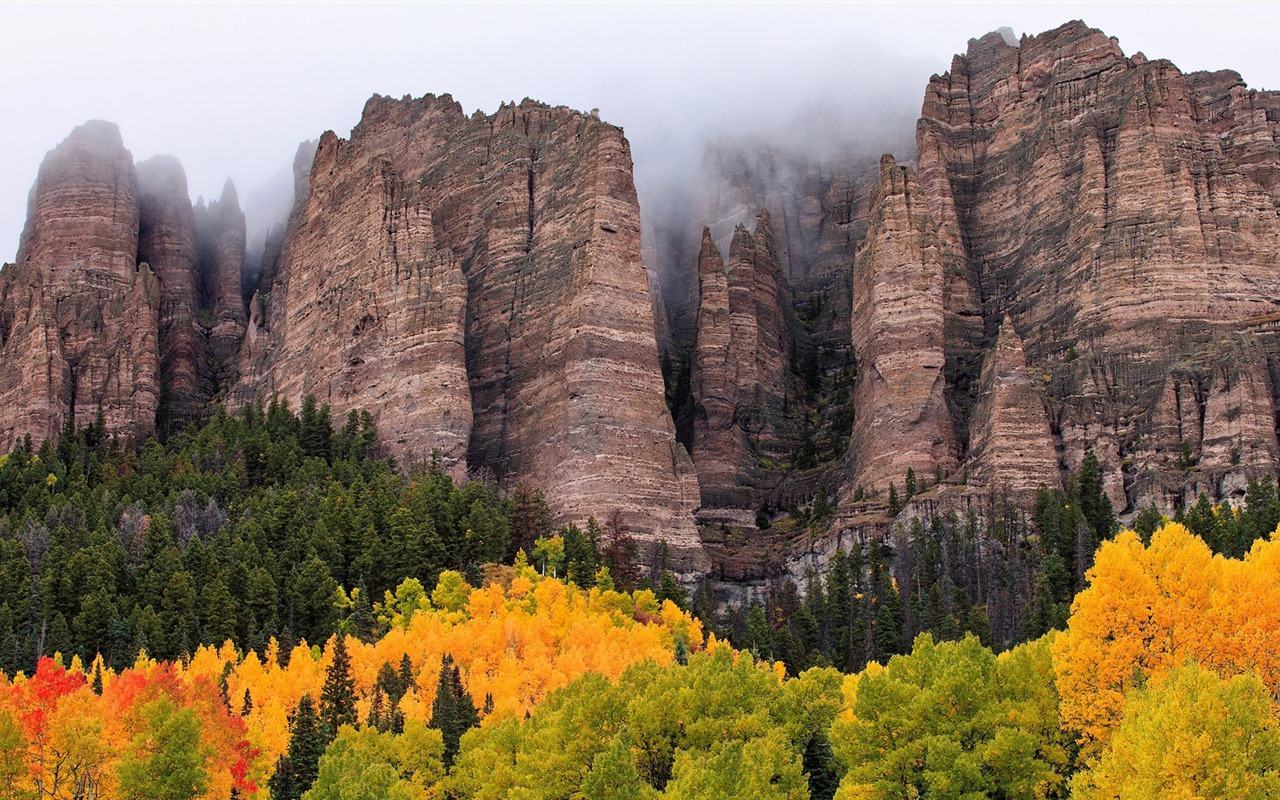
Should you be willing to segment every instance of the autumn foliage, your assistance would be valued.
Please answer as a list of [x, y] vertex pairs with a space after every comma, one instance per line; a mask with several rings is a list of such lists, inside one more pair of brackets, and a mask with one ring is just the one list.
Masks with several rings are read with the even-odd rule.
[[159, 664], [143, 658], [133, 667], [117, 673], [94, 667], [88, 676], [77, 659], [67, 668], [58, 659], [44, 658], [32, 676], [18, 675], [12, 682], [0, 676], [0, 734], [7, 753], [0, 782], [7, 782], [17, 797], [68, 798], [121, 796], [121, 788], [135, 783], [131, 776], [146, 775], [189, 787], [194, 793], [187, 796], [229, 797], [233, 789], [244, 795], [258, 791], [250, 772], [259, 752], [248, 741], [245, 721], [229, 713], [216, 684], [205, 677], [192, 675], [172, 664]]
[[1064, 724], [1080, 733], [1087, 755], [1097, 754], [1123, 719], [1126, 696], [1135, 689], [1160, 678], [1190, 660], [1224, 678], [1247, 673], [1255, 674], [1273, 694], [1280, 692], [1280, 540], [1258, 540], [1241, 561], [1213, 554], [1203, 540], [1174, 523], [1156, 530], [1148, 547], [1133, 532], [1125, 532], [1100, 547], [1085, 590], [1076, 597], [1067, 633], [1057, 640], [1053, 651]]
[[[44, 658], [33, 675], [0, 680], [0, 744], [21, 757], [0, 759], [0, 771], [12, 767], [15, 784], [29, 786], [33, 797], [119, 797], [123, 779], [148, 773], [174, 781], [174, 796], [221, 798], [257, 793], [289, 746], [289, 716], [305, 693], [319, 699], [335, 653], [336, 636], [323, 649], [302, 643], [284, 655], [273, 642], [264, 653], [242, 654], [231, 645], [199, 648], [188, 663], [157, 663], [141, 656], [135, 666], [117, 673], [96, 664], [86, 672], [77, 659], [68, 667]], [[374, 643], [346, 637], [359, 722], [369, 718], [383, 665], [401, 666], [407, 656], [412, 678], [395, 707], [409, 727], [429, 723], [442, 659], [450, 654], [476, 707], [504, 717], [525, 716], [549, 693], [590, 672], [615, 680], [627, 667], [642, 661], [671, 665], [678, 640], [697, 651], [704, 645], [700, 624], [670, 602], [658, 604], [652, 592], [585, 591], [523, 568], [508, 581], [473, 590], [455, 573], [445, 573], [430, 597], [412, 580], [376, 607], [391, 628]], [[94, 692], [100, 674], [101, 694]]]

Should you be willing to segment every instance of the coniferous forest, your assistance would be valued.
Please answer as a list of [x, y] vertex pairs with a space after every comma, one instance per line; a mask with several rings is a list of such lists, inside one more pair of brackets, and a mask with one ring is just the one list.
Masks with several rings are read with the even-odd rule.
[[1280, 683], [1280, 549], [1270, 539], [1280, 513], [1273, 485], [1254, 482], [1241, 509], [1200, 501], [1171, 521], [1144, 510], [1130, 532], [1118, 527], [1090, 457], [1062, 491], [1043, 489], [1032, 512], [917, 521], [880, 546], [839, 551], [826, 572], [717, 609], [704, 586], [685, 591], [656, 554], [641, 554], [617, 517], [553, 530], [542, 494], [523, 485], [504, 495], [484, 480], [459, 485], [435, 463], [402, 466], [381, 455], [372, 419], [358, 412], [337, 424], [309, 398], [297, 414], [281, 403], [224, 414], [168, 440], [126, 446], [91, 426], [35, 448], [25, 441], [0, 462], [4, 601], [0, 605], [0, 783], [5, 797], [540, 798], [816, 798], [1177, 796], [1272, 797], [1280, 790], [1280, 726], [1271, 704]]

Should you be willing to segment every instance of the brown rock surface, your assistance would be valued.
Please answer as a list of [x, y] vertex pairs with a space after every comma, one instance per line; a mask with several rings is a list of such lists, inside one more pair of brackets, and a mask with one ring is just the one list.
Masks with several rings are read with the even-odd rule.
[[129, 151], [125, 150], [117, 127], [109, 123], [91, 122], [79, 127], [44, 159], [34, 189], [16, 264], [4, 270], [0, 339], [0, 448], [29, 433], [35, 441], [58, 434], [69, 420], [86, 427], [101, 413], [109, 431], [135, 437], [153, 431], [160, 389], [157, 320], [161, 293], [151, 269], [138, 264], [139, 215], [137, 179]]
[[994, 347], [988, 352], [979, 387], [979, 398], [970, 432], [970, 482], [1030, 504], [1040, 485], [1057, 488], [1061, 479], [1055, 445], [1042, 393], [1043, 382], [1028, 371], [1021, 338], [1007, 317], [1002, 324]]
[[316, 153], [316, 174], [291, 242], [287, 284], [278, 285], [272, 298], [280, 315], [272, 324], [279, 333], [269, 371], [256, 383], [263, 394], [281, 394], [297, 405], [310, 393], [342, 415], [357, 408], [376, 414], [383, 441], [401, 456], [414, 461], [427, 461], [433, 449], [440, 449], [446, 467], [462, 477], [471, 425], [471, 405], [466, 372], [464, 338], [466, 281], [452, 252], [435, 245], [430, 213], [415, 187], [402, 180], [386, 159], [372, 155], [358, 145], [327, 134]]
[[691, 393], [694, 407], [692, 449], [705, 506], [757, 508], [779, 480], [799, 443], [799, 426], [795, 418], [801, 409], [794, 397], [792, 366], [795, 352], [810, 346], [792, 307], [790, 287], [782, 273], [767, 211], [759, 212], [753, 233], [740, 225], [734, 231], [726, 267], [707, 230], [699, 260], [700, 302], [691, 376]]
[[[247, 389], [282, 390], [295, 402], [312, 386], [340, 412], [348, 404], [379, 409], [381, 430], [410, 432], [427, 386], [409, 385], [421, 371], [340, 392], [331, 377], [345, 368], [333, 354], [307, 355], [317, 341], [360, 338], [358, 359], [395, 361], [408, 341], [442, 353], [457, 354], [458, 269], [466, 280], [465, 359], [472, 413], [467, 467], [492, 470], [506, 484], [524, 481], [543, 487], [558, 521], [620, 512], [632, 532], [649, 542], [667, 539], [681, 569], [689, 570], [703, 560], [690, 515], [698, 500], [697, 480], [665, 406], [647, 281], [640, 255], [639, 219], [628, 146], [620, 130], [588, 115], [527, 101], [468, 118], [449, 96], [396, 100], [374, 96], [348, 143], [327, 135], [313, 166], [307, 210], [284, 245], [271, 295], [255, 305], [255, 324], [241, 361]], [[465, 435], [464, 419], [440, 415], [427, 429]], [[450, 394], [460, 394], [456, 355], [447, 368]], [[328, 269], [333, 249], [343, 255], [344, 270]], [[377, 286], [400, 286], [395, 299], [378, 296]], [[316, 359], [304, 378], [292, 366]], [[438, 392], [445, 379], [436, 373], [430, 390]], [[423, 278], [410, 281], [409, 261]]]
[[219, 199], [208, 204], [198, 203], [195, 209], [196, 234], [200, 260], [200, 272], [204, 314], [203, 325], [207, 342], [207, 357], [202, 378], [206, 394], [211, 397], [223, 396], [235, 382], [237, 356], [246, 331], [247, 316], [242, 293], [242, 274], [244, 265], [246, 241], [245, 220], [234, 185], [228, 180]]
[[852, 340], [858, 375], [853, 401], [857, 410], [850, 447], [853, 469], [848, 489], [887, 490], [891, 482], [902, 487], [908, 468], [923, 478], [939, 470], [948, 475], [956, 466], [957, 444], [944, 393], [946, 387], [944, 341], [944, 278], [958, 254], [941, 238], [912, 171], [887, 156], [882, 160], [880, 182], [874, 198], [870, 231], [854, 262]]
[[207, 397], [202, 396], [198, 372], [205, 356], [205, 336], [198, 322], [201, 293], [195, 222], [184, 170], [177, 160], [168, 156], [158, 156], [137, 164], [139, 214], [138, 261], [148, 263], [155, 274], [161, 290], [158, 324], [161, 384], [163, 388], [159, 410], [162, 427], [198, 419]]
[[988, 342], [1006, 314], [1023, 334], [1028, 363], [1053, 377], [1048, 389], [1053, 425], [1069, 469], [1092, 446], [1103, 460], [1108, 491], [1118, 510], [1132, 507], [1136, 493], [1159, 473], [1169, 480], [1164, 449], [1142, 434], [1151, 425], [1167, 431], [1179, 413], [1166, 407], [1188, 380], [1203, 392], [1216, 381], [1234, 420], [1220, 435], [1250, 440], [1238, 448], [1259, 458], [1232, 466], [1228, 448], [1214, 446], [1179, 482], [1190, 486], [1218, 474], [1219, 488], [1237, 485], [1247, 469], [1273, 471], [1274, 401], [1258, 402], [1271, 390], [1266, 355], [1249, 344], [1242, 352], [1255, 354], [1233, 363], [1229, 378], [1215, 365], [1216, 342], [1274, 314], [1280, 291], [1280, 226], [1275, 205], [1269, 93], [1248, 93], [1227, 74], [1185, 77], [1167, 60], [1126, 59], [1115, 40], [1076, 21], [1011, 47], [996, 33], [974, 41], [946, 74], [931, 79], [918, 128], [919, 171], [923, 194], [944, 238], [962, 244], [965, 259], [948, 288], [959, 321], [961, 308], [980, 303]]

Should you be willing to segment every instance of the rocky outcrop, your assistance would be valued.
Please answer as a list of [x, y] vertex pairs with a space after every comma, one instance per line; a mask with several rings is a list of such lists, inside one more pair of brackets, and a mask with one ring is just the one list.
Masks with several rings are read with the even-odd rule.
[[692, 455], [698, 470], [703, 506], [757, 508], [777, 482], [799, 443], [798, 406], [795, 402], [792, 369], [796, 351], [809, 346], [791, 304], [791, 293], [778, 260], [769, 214], [762, 210], [751, 233], [742, 225], [734, 230], [727, 267], [706, 229], [699, 259], [700, 300], [691, 379], [693, 410]]
[[969, 482], [1005, 496], [1009, 496], [1029, 506], [1040, 486], [1055, 488], [1060, 486], [1061, 478], [1056, 449], [1042, 391], [1044, 383], [1028, 370], [1021, 338], [1007, 317], [1001, 325], [995, 344], [988, 353], [980, 380], [979, 399], [970, 433]]
[[16, 264], [5, 268], [0, 305], [0, 447], [7, 447], [26, 434], [37, 440], [55, 435], [70, 423], [86, 427], [100, 416], [110, 431], [132, 437], [142, 437], [154, 429], [159, 396], [158, 317], [161, 292], [150, 267], [138, 264], [139, 222], [138, 183], [131, 156], [124, 147], [117, 127], [109, 123], [91, 122], [79, 127], [44, 159], [37, 178]]
[[957, 464], [957, 443], [946, 399], [944, 336], [945, 324], [944, 283], [958, 255], [940, 235], [912, 171], [887, 156], [882, 160], [880, 182], [875, 195], [870, 231], [854, 262], [852, 343], [857, 365], [857, 381], [853, 401], [857, 413], [850, 445], [853, 470], [848, 489], [887, 490], [891, 483], [901, 487], [910, 468], [920, 477], [951, 473]]
[[195, 207], [196, 234], [200, 255], [199, 269], [205, 314], [203, 323], [207, 342], [207, 357], [202, 377], [205, 391], [209, 397], [221, 397], [234, 383], [236, 361], [247, 324], [247, 314], [242, 294], [242, 282], [246, 245], [245, 220], [234, 185], [228, 179], [219, 200], [204, 204], [202, 200]]
[[702, 228], [707, 227], [718, 247], [727, 248], [738, 225], [750, 225], [761, 208], [769, 211], [777, 258], [787, 284], [803, 296], [823, 297], [823, 316], [814, 333], [821, 339], [832, 328], [833, 341], [842, 347], [848, 340], [848, 305], [838, 287], [855, 250], [865, 234], [869, 210], [868, 196], [877, 179], [876, 157], [858, 150], [823, 155], [753, 139], [715, 141], [708, 145], [693, 185], [687, 214], [657, 214], [649, 256], [661, 282], [671, 339], [676, 343], [693, 340], [699, 306], [697, 268]]
[[288, 282], [278, 286], [273, 299], [279, 314], [272, 327], [279, 332], [267, 373], [257, 378], [263, 395], [280, 394], [297, 403], [308, 393], [342, 413], [364, 408], [379, 416], [380, 435], [387, 445], [407, 460], [424, 461], [438, 448], [446, 466], [462, 477], [472, 418], [465, 360], [466, 280], [452, 251], [436, 246], [430, 211], [416, 188], [402, 180], [387, 160], [330, 134], [321, 139], [314, 181], [290, 243]]
[[204, 363], [205, 349], [204, 333], [198, 321], [201, 293], [195, 221], [184, 170], [177, 160], [168, 156], [158, 156], [137, 164], [139, 214], [138, 261], [149, 264], [160, 285], [160, 303], [158, 325], [161, 394], [159, 412], [162, 429], [198, 419], [205, 400], [200, 388], [199, 371]]
[[[1125, 57], [1115, 40], [1076, 22], [1010, 46], [998, 33], [974, 40], [948, 73], [931, 79], [918, 128], [919, 172], [927, 205], [944, 238], [962, 244], [964, 260], [948, 290], [959, 307], [979, 302], [988, 343], [1005, 315], [1023, 335], [1027, 362], [1051, 378], [1046, 388], [1053, 426], [1067, 468], [1075, 468], [1088, 447], [1102, 458], [1108, 491], [1117, 509], [1130, 508], [1156, 484], [1166, 487], [1158, 501], [1163, 508], [1214, 474], [1213, 495], [1229, 494], [1252, 469], [1273, 473], [1274, 401], [1254, 402], [1271, 392], [1266, 341], [1257, 338], [1224, 373], [1215, 355], [1221, 344], [1274, 313], [1280, 282], [1276, 253], [1280, 240], [1272, 171], [1276, 165], [1269, 93], [1249, 93], [1229, 75], [1184, 76], [1168, 61]], [[1260, 456], [1231, 463], [1231, 448], [1205, 447], [1203, 440], [1186, 443], [1193, 454], [1208, 453], [1175, 476], [1167, 471], [1168, 452], [1143, 431], [1177, 428], [1188, 435], [1196, 425], [1169, 401], [1217, 385], [1230, 408], [1237, 451]]]
[[394, 451], [420, 458], [428, 445], [449, 449], [457, 469], [467, 468], [490, 471], [508, 486], [523, 481], [543, 487], [558, 521], [619, 514], [632, 533], [651, 543], [665, 538], [683, 570], [702, 562], [690, 514], [699, 501], [696, 478], [664, 403], [646, 274], [640, 256], [639, 217], [628, 146], [620, 130], [589, 115], [528, 101], [469, 118], [450, 97], [373, 98], [347, 143], [326, 134], [311, 169], [309, 199], [283, 246], [274, 284], [257, 304], [241, 361], [243, 394], [278, 391], [296, 403], [309, 391], [341, 413], [356, 406], [373, 410]]

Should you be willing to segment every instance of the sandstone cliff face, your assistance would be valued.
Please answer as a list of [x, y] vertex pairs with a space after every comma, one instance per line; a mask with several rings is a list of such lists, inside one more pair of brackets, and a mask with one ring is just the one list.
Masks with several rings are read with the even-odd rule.
[[208, 356], [202, 377], [206, 394], [211, 397], [221, 396], [235, 381], [235, 362], [246, 328], [247, 316], [242, 294], [242, 274], [244, 265], [246, 241], [245, 220], [234, 185], [228, 181], [219, 200], [195, 206], [196, 235], [200, 253], [201, 294], [206, 312], [203, 324], [207, 341]]
[[[311, 391], [339, 412], [356, 406], [378, 410], [380, 430], [391, 435], [398, 451], [417, 458], [428, 441], [450, 450], [456, 468], [467, 468], [492, 470], [507, 485], [523, 480], [543, 488], [559, 521], [620, 512], [631, 531], [651, 542], [666, 538], [684, 570], [702, 560], [690, 516], [699, 499], [696, 478], [665, 407], [647, 280], [640, 255], [639, 219], [628, 146], [620, 130], [589, 116], [528, 101], [469, 118], [449, 96], [412, 99], [372, 98], [348, 143], [327, 135], [316, 155], [305, 213], [294, 217], [270, 294], [257, 304], [241, 363], [243, 393], [280, 391], [295, 402]], [[347, 343], [332, 353], [316, 342]]]
[[203, 416], [228, 381], [222, 371], [241, 345], [244, 313], [239, 274], [244, 256], [244, 222], [231, 187], [220, 202], [193, 211], [182, 166], [172, 157], [159, 156], [135, 166], [114, 124], [93, 121], [77, 129], [46, 157], [31, 196], [31, 207], [17, 262], [0, 273], [0, 335], [5, 347], [0, 359], [0, 446], [30, 434], [35, 442], [60, 433], [69, 423], [82, 428], [101, 417], [109, 433], [139, 439], [161, 426], [168, 431]]
[[957, 465], [957, 444], [945, 397], [946, 379], [944, 281], [958, 255], [940, 236], [913, 173], [887, 156], [882, 160], [880, 182], [874, 198], [870, 231], [854, 262], [852, 340], [858, 375], [853, 400], [857, 415], [851, 441], [853, 472], [848, 489], [887, 490], [891, 482], [902, 487], [908, 468], [923, 478], [939, 470], [948, 475]]
[[329, 134], [322, 139], [315, 160], [315, 177], [291, 240], [287, 282], [278, 286], [272, 297], [277, 316], [271, 329], [280, 331], [261, 390], [266, 395], [279, 393], [297, 403], [309, 393], [342, 414], [360, 407], [378, 415], [383, 441], [407, 459], [424, 460], [438, 447], [448, 468], [462, 475], [471, 423], [471, 405], [466, 372], [464, 339], [466, 282], [453, 252], [435, 246], [430, 211], [414, 186], [402, 180], [387, 160]]
[[979, 386], [979, 397], [970, 434], [970, 483], [1010, 496], [1029, 506], [1041, 485], [1056, 489], [1060, 484], [1061, 478], [1056, 449], [1042, 391], [1043, 383], [1028, 370], [1022, 341], [1011, 320], [1006, 318], [1002, 324], [995, 344], [988, 353]]
[[[1163, 508], [1213, 474], [1212, 494], [1230, 493], [1249, 470], [1276, 470], [1274, 401], [1258, 402], [1252, 398], [1273, 396], [1266, 355], [1249, 345], [1226, 366], [1214, 356], [1221, 340], [1274, 313], [1280, 286], [1276, 255], [1280, 232], [1273, 193], [1275, 151], [1268, 93], [1248, 93], [1226, 75], [1184, 77], [1170, 62], [1125, 57], [1114, 40], [1077, 22], [1011, 46], [995, 33], [972, 42], [966, 55], [955, 58], [951, 71], [930, 81], [918, 129], [919, 168], [924, 195], [944, 238], [963, 245], [966, 262], [952, 296], [980, 298], [988, 342], [1005, 314], [1024, 335], [1028, 362], [1052, 377], [1048, 390], [1054, 425], [1068, 467], [1073, 469], [1091, 446], [1105, 463], [1108, 490], [1117, 509], [1131, 507], [1157, 483]], [[1229, 411], [1212, 431], [1183, 416], [1207, 407], [1207, 400], [1178, 405], [1184, 384], [1221, 395]], [[1177, 428], [1197, 459], [1170, 470], [1166, 437], [1145, 434]], [[1209, 440], [1233, 439], [1236, 452], [1256, 455], [1231, 462], [1231, 448], [1203, 446]]]
[[187, 422], [198, 418], [202, 405], [199, 377], [205, 351], [204, 335], [198, 320], [201, 293], [195, 221], [184, 170], [175, 158], [159, 156], [137, 164], [139, 206], [138, 261], [149, 264], [160, 284], [160, 305], [158, 323], [161, 395], [159, 412], [162, 426]]
[[93, 121], [78, 128], [45, 158], [32, 192], [28, 221], [22, 237], [16, 265], [5, 268], [0, 329], [4, 352], [0, 357], [0, 446], [7, 447], [28, 433], [36, 440], [56, 435], [71, 421], [80, 426], [91, 424], [100, 412], [109, 430], [129, 436], [144, 436], [154, 428], [159, 395], [158, 319], [160, 292], [151, 268], [138, 265], [139, 217], [137, 175], [115, 125]]
[[799, 404], [795, 402], [792, 366], [797, 349], [809, 346], [791, 304], [791, 293], [780, 266], [768, 212], [759, 213], [753, 233], [740, 225], [734, 231], [726, 267], [707, 229], [699, 259], [700, 301], [691, 375], [693, 410], [692, 455], [698, 470], [703, 505], [725, 507], [758, 507], [781, 477], [784, 462], [791, 460], [799, 443]]

